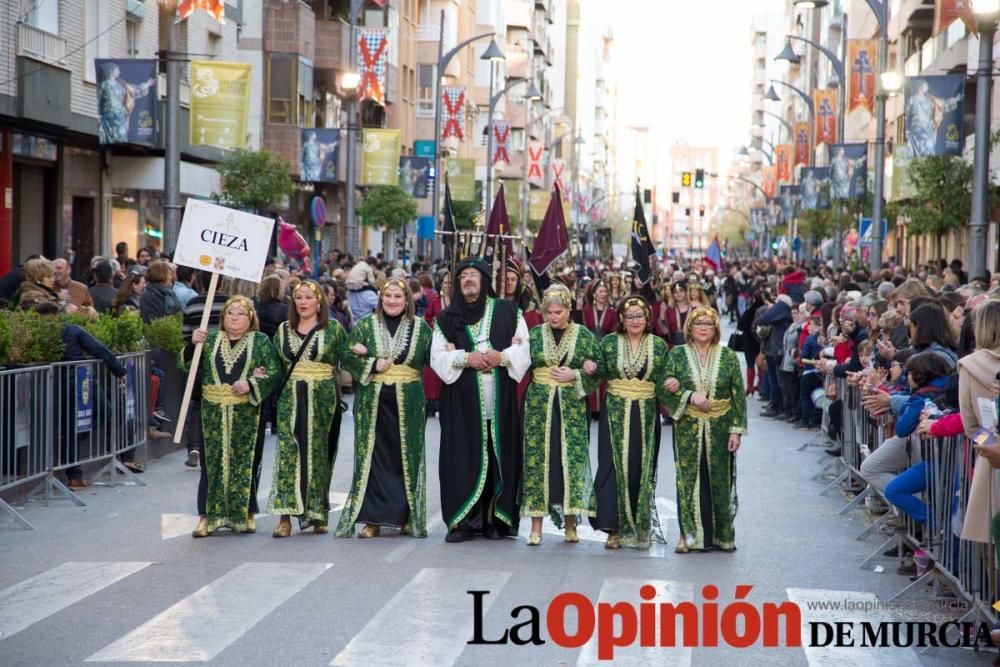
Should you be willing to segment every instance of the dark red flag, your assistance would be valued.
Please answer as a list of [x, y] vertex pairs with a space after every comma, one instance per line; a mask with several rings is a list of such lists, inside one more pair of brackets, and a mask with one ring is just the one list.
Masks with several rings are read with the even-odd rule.
[[[501, 183], [496, 194], [491, 210], [486, 230], [486, 235], [510, 235], [510, 226], [505, 201], [503, 184]], [[504, 243], [508, 257], [513, 256], [513, 247], [510, 239], [505, 239]]]
[[552, 264], [568, 250], [569, 243], [561, 197], [557, 184], [553, 190], [548, 207], [535, 240], [529, 262], [534, 272], [539, 275], [544, 274]]

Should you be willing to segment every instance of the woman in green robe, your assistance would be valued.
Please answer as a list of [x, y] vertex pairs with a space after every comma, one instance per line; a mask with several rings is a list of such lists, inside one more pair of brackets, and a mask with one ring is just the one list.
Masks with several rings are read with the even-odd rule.
[[576, 527], [580, 516], [594, 517], [592, 498], [592, 480], [589, 451], [589, 410], [585, 397], [597, 389], [596, 369], [600, 351], [592, 333], [584, 326], [571, 322], [572, 295], [565, 285], [556, 282], [544, 292], [541, 311], [547, 319], [545, 323], [530, 330], [529, 337], [533, 375], [525, 396], [524, 416], [523, 473], [524, 494], [521, 514], [532, 518], [532, 526], [527, 545], [540, 545], [543, 516], [550, 515], [557, 526], [561, 526], [565, 516], [565, 542], [578, 543]]
[[362, 539], [379, 536], [382, 526], [399, 527], [402, 533], [417, 537], [426, 537], [426, 499], [425, 444], [426, 404], [421, 373], [429, 359], [431, 332], [424, 320], [415, 316], [415, 304], [409, 287], [403, 279], [391, 278], [382, 286], [375, 312], [361, 320], [350, 333], [344, 365], [355, 381], [355, 447], [353, 483], [337, 529], [338, 537], [351, 537], [356, 523], [366, 524], [359, 534]]
[[203, 451], [197, 501], [199, 518], [193, 537], [207, 537], [221, 527], [244, 533], [255, 533], [255, 514], [259, 512], [257, 501], [260, 460], [264, 436], [260, 415], [260, 407], [281, 379], [281, 370], [275, 351], [268, 337], [259, 331], [256, 314], [250, 299], [235, 295], [225, 303], [221, 312], [220, 331], [209, 334], [200, 328], [193, 333], [192, 340], [180, 353], [179, 366], [184, 370], [190, 369], [197, 344], [201, 343], [200, 375], [202, 386], [202, 417]]
[[339, 323], [329, 318], [329, 309], [323, 292], [317, 282], [306, 280], [295, 288], [287, 322], [282, 323], [275, 335], [275, 347], [289, 377], [278, 399], [278, 435], [268, 513], [281, 515], [273, 537], [288, 537], [291, 532], [290, 516], [297, 516], [301, 531], [311, 526], [316, 534], [326, 533], [330, 508], [329, 490], [339, 435], [338, 409], [339, 399], [335, 370], [345, 351], [346, 335]]
[[651, 332], [651, 315], [649, 303], [641, 295], [622, 299], [618, 307], [618, 333], [604, 337], [601, 342], [599, 377], [608, 381], [608, 394], [601, 413], [598, 435], [598, 469], [595, 481], [596, 516], [590, 520], [593, 528], [609, 533], [605, 547], [616, 550], [623, 544], [645, 549], [654, 541], [663, 542], [655, 502], [656, 473], [660, 432], [657, 399], [662, 394], [666, 371], [667, 345]]
[[681, 536], [675, 549], [678, 553], [715, 549], [730, 552], [735, 550], [734, 522], [738, 506], [736, 487], [736, 453], [747, 430], [747, 412], [742, 375], [737, 355], [727, 347], [720, 345], [720, 320], [713, 308], [699, 307], [690, 314], [685, 325], [685, 344], [671, 349], [668, 361], [665, 404], [674, 421], [673, 429], [678, 511]]

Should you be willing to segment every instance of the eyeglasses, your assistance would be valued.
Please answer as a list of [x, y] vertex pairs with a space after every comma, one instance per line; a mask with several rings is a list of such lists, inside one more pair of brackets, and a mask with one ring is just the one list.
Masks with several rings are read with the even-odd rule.
[[625, 315], [624, 318], [627, 321], [634, 321], [645, 320], [647, 317], [643, 314], [632, 314], [628, 315]]
[[708, 321], [697, 321], [692, 324], [693, 327], [715, 327], [714, 322]]
[[227, 317], [237, 318], [242, 317], [247, 317], [248, 315], [247, 311], [237, 310], [231, 310], [226, 312]]

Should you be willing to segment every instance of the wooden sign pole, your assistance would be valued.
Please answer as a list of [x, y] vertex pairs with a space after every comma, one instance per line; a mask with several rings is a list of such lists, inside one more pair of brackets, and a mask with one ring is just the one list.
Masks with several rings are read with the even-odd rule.
[[[191, 364], [179, 413], [173, 440], [174, 444], [180, 444], [191, 398], [196, 380], [197, 380], [203, 344], [199, 343], [195, 345], [194, 353]], [[200, 330], [207, 330], [211, 316], [213, 303], [220, 274], [214, 271], [210, 280], [205, 303], [199, 327]], [[220, 331], [222, 323], [220, 320]]]

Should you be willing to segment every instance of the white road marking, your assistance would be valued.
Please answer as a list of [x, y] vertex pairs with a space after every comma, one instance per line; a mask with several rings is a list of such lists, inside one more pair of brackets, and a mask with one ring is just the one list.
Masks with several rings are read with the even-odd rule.
[[333, 563], [244, 563], [180, 601], [129, 633], [88, 658], [86, 662], [190, 662], [211, 660], [255, 625], [331, 567]]
[[487, 590], [492, 593], [483, 598], [483, 616], [511, 576], [511, 572], [478, 570], [424, 568], [389, 600], [335, 658], [331, 664], [338, 666], [368, 665], [373, 666], [441, 666], [454, 664], [465, 648], [473, 630], [473, 600], [466, 590]]
[[[612, 661], [599, 661], [597, 655], [597, 640], [596, 635], [582, 648], [577, 662], [577, 666], [602, 665], [610, 664], [621, 665], [644, 665], [660, 667], [688, 667], [692, 660], [692, 649], [680, 646], [674, 647], [660, 647], [660, 623], [657, 621], [655, 631], [656, 639], [654, 647], [641, 647], [638, 634], [631, 646], [615, 648]], [[694, 587], [692, 583], [646, 579], [607, 578], [603, 583], [599, 597], [599, 602], [630, 602], [637, 610], [639, 604], [645, 602], [656, 604], [667, 603], [675, 604], [694, 600]], [[642, 586], [647, 584], [656, 587], [657, 595], [653, 600], [645, 601], [640, 598], [639, 591]], [[621, 628], [620, 620], [616, 620], [615, 633], [620, 632]]]
[[66, 562], [52, 569], [0, 591], [0, 640], [7, 638], [43, 619], [68, 607], [134, 573], [150, 565], [150, 562]]
[[190, 535], [197, 525], [198, 521], [198, 515], [190, 514], [179, 514], [163, 513], [161, 516], [161, 540], [169, 540], [184, 535]]
[[[396, 563], [400, 562], [414, 550], [422, 540], [406, 536], [400, 536], [405, 542], [395, 547], [383, 556], [382, 561], [388, 563]], [[422, 539], [424, 541], [433, 537], [436, 531], [438, 531], [444, 526], [441, 512], [437, 512], [432, 516], [427, 519], [427, 537]]]
[[[856, 625], [852, 636], [858, 645], [851, 647], [810, 647], [810, 622], [824, 622], [851, 621], [857, 623], [864, 621], [875, 623], [894, 620], [886, 611], [866, 611], [857, 609], [857, 605], [880, 602], [875, 594], [865, 592], [793, 588], [786, 590], [787, 598], [799, 605], [801, 614], [801, 641], [810, 667], [839, 667], [846, 664], [868, 667], [901, 667], [920, 664], [919, 656], [910, 648], [897, 648], [861, 647], [861, 627]], [[849, 601], [856, 607], [850, 610], [830, 609], [809, 609], [808, 604], [816, 602], [838, 602]]]

